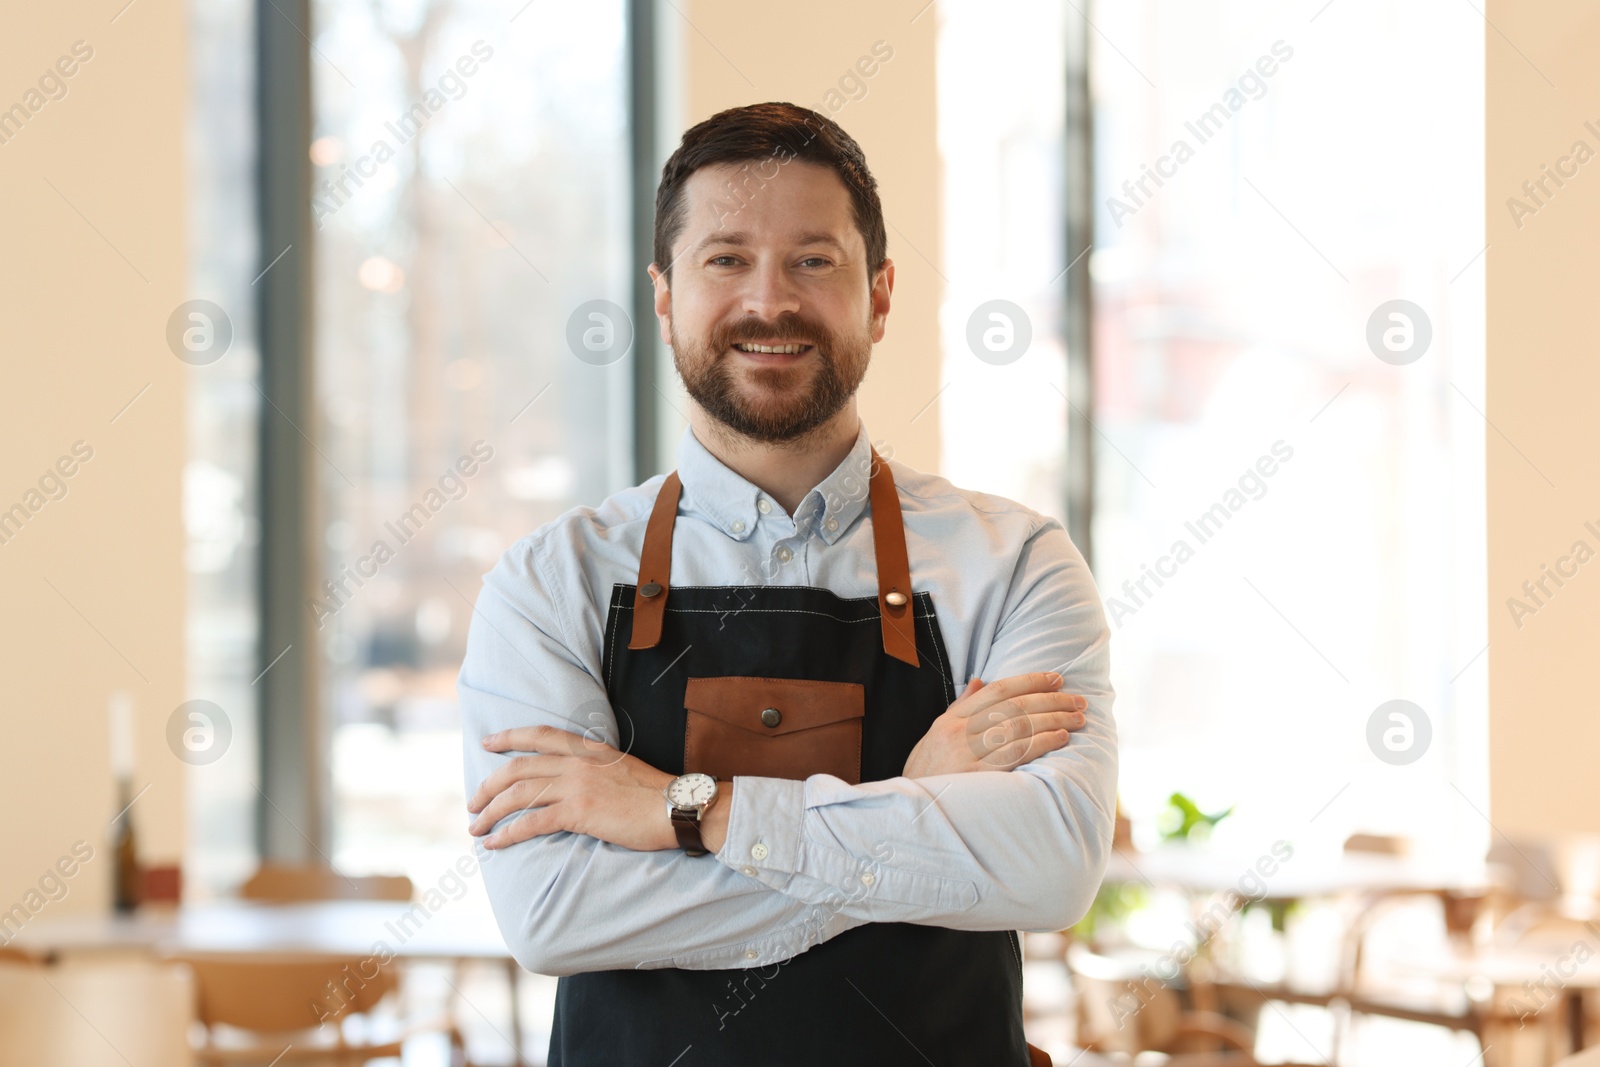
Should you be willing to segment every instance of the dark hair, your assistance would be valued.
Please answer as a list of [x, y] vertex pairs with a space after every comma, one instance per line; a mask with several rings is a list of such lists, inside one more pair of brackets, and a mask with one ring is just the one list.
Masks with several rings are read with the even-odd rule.
[[785, 102], [767, 102], [724, 110], [690, 128], [664, 166], [656, 198], [653, 258], [664, 269], [670, 285], [672, 247], [686, 225], [683, 187], [692, 173], [706, 166], [767, 161], [772, 173], [760, 173], [768, 168], [747, 168], [744, 182], [728, 194], [736, 210], [745, 196], [778, 177], [779, 166], [797, 160], [830, 168], [844, 184], [852, 200], [852, 218], [866, 245], [869, 286], [886, 259], [887, 242], [884, 219], [875, 181], [857, 142], [834, 121], [809, 109]]

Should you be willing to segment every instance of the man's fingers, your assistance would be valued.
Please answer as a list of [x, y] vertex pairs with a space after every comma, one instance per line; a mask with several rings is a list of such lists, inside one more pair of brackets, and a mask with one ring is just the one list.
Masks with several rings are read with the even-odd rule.
[[559, 773], [559, 757], [542, 755], [530, 755], [513, 758], [497, 768], [482, 782], [467, 805], [469, 812], [476, 814], [484, 808], [492, 798], [500, 794], [517, 781], [532, 777], [545, 777]]
[[1084, 725], [1081, 720], [1086, 707], [1086, 699], [1072, 694], [1052, 694], [1030, 694], [990, 707], [970, 716], [969, 731], [981, 730], [998, 738], [994, 743], [1011, 740], [1039, 729], [1039, 724], [1028, 721], [1042, 715], [1078, 715], [1080, 720], [1071, 724], [1064, 720], [1050, 720], [1050, 728], [1070, 726], [1075, 729]]
[[556, 832], [564, 828], [561, 824], [561, 817], [555, 805], [531, 809], [513, 820], [499, 830], [484, 839], [483, 844], [486, 849], [498, 849], [545, 834]]
[[541, 752], [550, 754], [581, 755], [591, 753], [604, 746], [583, 735], [549, 726], [515, 727], [484, 737], [482, 743], [485, 749], [498, 752], [511, 751]]
[[[1007, 715], [992, 709], [987, 715], [989, 724], [981, 732], [980, 756], [984, 756], [1010, 743], [1058, 730], [1077, 730], [1086, 726], [1086, 717], [1082, 712], [1070, 710]], [[982, 724], [986, 719], [980, 719], [977, 724]]]
[[469, 832], [475, 836], [481, 836], [489, 831], [504, 817], [518, 811], [533, 810], [553, 804], [558, 798], [553, 789], [560, 779], [554, 778], [534, 778], [517, 782], [494, 796], [469, 826]]
[[984, 685], [971, 700], [973, 707], [964, 711], [968, 716], [1003, 701], [1032, 694], [1053, 695], [1062, 683], [1059, 674], [1052, 672], [1033, 672], [1000, 679]]
[[1038, 757], [1066, 746], [1071, 735], [1066, 728], [1036, 734], [1010, 742], [1000, 747], [980, 760], [986, 767], [996, 770], [1009, 770], [1029, 762]]
[[970, 715], [976, 706], [970, 708], [962, 704], [973, 694], [982, 689], [984, 683], [979, 678], [973, 677], [967, 684], [947, 710], [954, 710], [957, 717], [966, 717]]
[[1086, 725], [1086, 715], [1080, 711], [1057, 711], [1038, 714], [1032, 714], [1027, 717], [1032, 734], [1036, 736], [1056, 730], [1064, 729], [1069, 731], [1081, 729]]

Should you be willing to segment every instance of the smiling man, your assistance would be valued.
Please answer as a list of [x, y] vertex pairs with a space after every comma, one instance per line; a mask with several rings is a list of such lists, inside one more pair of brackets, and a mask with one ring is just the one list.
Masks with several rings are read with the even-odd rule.
[[888, 317], [894, 280], [876, 184], [856, 143], [830, 119], [788, 103], [725, 110], [689, 130], [663, 170], [657, 201], [653, 278], [659, 327], [692, 402], [675, 470], [558, 517], [511, 547], [484, 581], [459, 681], [472, 829], [491, 853], [483, 869], [500, 928], [523, 966], [560, 977], [549, 1056], [551, 1066], [911, 1063], [1021, 1066], [1049, 1061], [1022, 1038], [1020, 930], [1057, 930], [1081, 918], [1096, 892], [1111, 848], [1116, 770], [1107, 624], [1086, 565], [1058, 520], [885, 458], [871, 443], [854, 401]]

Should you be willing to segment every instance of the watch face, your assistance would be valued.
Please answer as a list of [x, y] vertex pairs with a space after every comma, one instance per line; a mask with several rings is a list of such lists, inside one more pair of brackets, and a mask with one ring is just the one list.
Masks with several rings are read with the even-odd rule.
[[669, 785], [667, 795], [670, 802], [677, 808], [695, 808], [703, 806], [712, 800], [716, 792], [716, 780], [709, 775], [702, 773], [691, 773], [679, 777]]

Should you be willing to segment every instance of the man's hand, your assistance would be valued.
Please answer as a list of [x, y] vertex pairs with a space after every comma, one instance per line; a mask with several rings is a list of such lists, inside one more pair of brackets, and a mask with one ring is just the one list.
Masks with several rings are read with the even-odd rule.
[[[485, 779], [467, 805], [476, 818], [468, 828], [475, 837], [487, 834], [505, 816], [521, 810], [523, 814], [484, 840], [485, 849], [499, 848], [540, 835], [564, 830], [584, 834], [638, 851], [654, 851], [679, 847], [667, 815], [667, 804], [663, 791], [675, 776], [591, 738], [549, 726], [514, 728], [483, 738], [487, 751], [530, 753], [512, 758]], [[728, 798], [720, 798], [713, 808], [725, 805]]]
[[974, 677], [957, 700], [933, 722], [909, 755], [903, 773], [905, 777], [917, 778], [949, 773], [1009, 770], [1068, 744], [1069, 732], [1084, 727], [1086, 700], [1081, 696], [1056, 691], [1063, 681], [1055, 672], [1039, 672], [1009, 677], [985, 685]]

